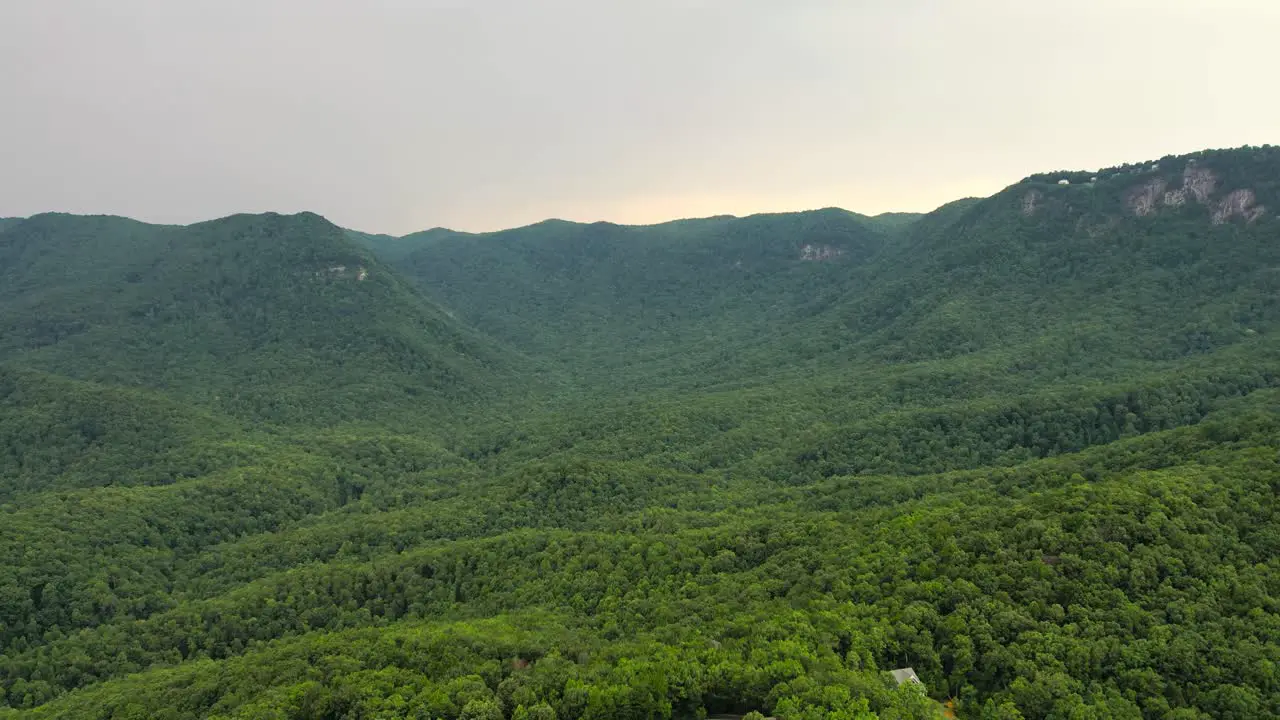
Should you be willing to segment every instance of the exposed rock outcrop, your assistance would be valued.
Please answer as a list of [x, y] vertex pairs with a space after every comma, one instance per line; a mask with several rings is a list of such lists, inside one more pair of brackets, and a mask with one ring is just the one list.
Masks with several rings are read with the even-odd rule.
[[367, 279], [369, 275], [368, 270], [362, 266], [352, 269], [345, 265], [334, 265], [322, 270], [315, 270], [312, 274], [316, 277], [326, 277], [334, 279], [348, 279], [353, 278], [358, 281], [363, 281]]
[[1156, 211], [1160, 205], [1168, 207], [1179, 207], [1191, 202], [1211, 206], [1213, 224], [1222, 224], [1234, 217], [1242, 217], [1248, 222], [1252, 222], [1262, 216], [1267, 208], [1256, 204], [1256, 196], [1253, 190], [1245, 188], [1234, 190], [1215, 202], [1211, 199], [1218, 186], [1218, 178], [1211, 170], [1189, 163], [1183, 173], [1181, 186], [1173, 189], [1167, 189], [1167, 183], [1164, 179], [1156, 178], [1130, 190], [1126, 198], [1126, 206], [1136, 216], [1147, 216]]
[[1024, 196], [1021, 203], [1021, 212], [1023, 216], [1030, 216], [1034, 214], [1043, 196], [1039, 191], [1034, 189], [1027, 192]]
[[1183, 179], [1183, 190], [1189, 193], [1198, 203], [1206, 203], [1216, 188], [1217, 177], [1210, 170], [1189, 165], [1184, 172]]
[[1189, 165], [1183, 173], [1183, 182], [1181, 187], [1164, 193], [1163, 205], [1174, 207], [1182, 206], [1190, 199], [1202, 204], [1206, 203], [1209, 199], [1216, 187], [1217, 178], [1210, 170]]
[[1245, 188], [1232, 191], [1222, 198], [1214, 207], [1212, 218], [1213, 224], [1222, 224], [1234, 217], [1239, 216], [1245, 218], [1246, 222], [1253, 222], [1265, 212], [1265, 207], [1256, 205], [1256, 197], [1253, 190]]
[[822, 245], [805, 244], [801, 247], [800, 260], [805, 261], [824, 261], [831, 260], [844, 254], [843, 250], [838, 248]]
[[1126, 200], [1127, 207], [1137, 216], [1145, 216], [1154, 212], [1157, 207], [1157, 202], [1162, 196], [1167, 184], [1163, 179], [1157, 178], [1135, 188], [1130, 191]]

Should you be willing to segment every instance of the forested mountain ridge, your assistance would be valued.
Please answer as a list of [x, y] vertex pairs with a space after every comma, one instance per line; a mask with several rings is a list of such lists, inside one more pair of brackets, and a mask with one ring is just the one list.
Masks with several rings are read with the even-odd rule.
[[437, 229], [398, 238], [366, 238], [377, 254], [415, 280], [424, 292], [478, 329], [529, 355], [555, 361], [577, 380], [589, 377], [611, 383], [638, 364], [644, 368], [628, 376], [649, 389], [708, 372], [688, 367], [690, 362], [764, 342], [778, 327], [814, 311], [843, 276], [877, 254], [901, 219], [880, 221], [837, 209], [810, 212], [682, 220], [651, 226], [624, 226], [607, 223], [584, 224], [553, 220], [514, 230], [476, 235]]
[[1277, 215], [1265, 208], [1280, 206], [1280, 192], [1272, 178], [1280, 176], [1280, 150], [1260, 149], [1195, 154], [1083, 180], [1079, 173], [1056, 174], [1019, 183], [986, 200], [965, 204], [959, 213], [944, 207], [945, 223], [918, 222], [886, 257], [883, 279], [851, 304], [845, 323], [872, 333], [887, 327], [889, 332], [871, 336], [871, 352], [889, 361], [953, 355], [1052, 335], [1139, 359], [1172, 358], [1223, 347], [1274, 327], [1277, 317]]
[[1099, 351], [1127, 361], [1167, 360], [1240, 342], [1275, 325], [1280, 286], [1274, 269], [1280, 250], [1274, 241], [1279, 203], [1280, 150], [1263, 148], [1199, 153], [1093, 174], [1063, 173], [1031, 177], [991, 197], [955, 202], [924, 216], [878, 220], [836, 210], [773, 216], [703, 219], [641, 227], [553, 222], [477, 236], [438, 229], [403, 238], [370, 240], [371, 247], [461, 319], [535, 357], [552, 359], [577, 383], [593, 387], [685, 385], [695, 378], [733, 381], [801, 369], [808, 373], [856, 364], [906, 363], [1007, 350], [1079, 373], [1108, 368], [1094, 357]]
[[243, 417], [288, 422], [350, 419], [398, 413], [398, 407], [413, 406], [413, 417], [421, 416], [424, 403], [441, 406], [477, 398], [497, 374], [513, 371], [508, 360], [492, 344], [453, 322], [337, 228], [315, 214], [235, 216], [184, 227], [149, 225], [122, 218], [38, 215], [11, 226], [0, 237], [0, 361], [32, 366], [87, 380], [149, 386]]
[[[1035, 174], [990, 197], [961, 200], [924, 215], [863, 216], [841, 210], [688, 220], [643, 227], [555, 222], [478, 236], [438, 229], [400, 239], [341, 230], [315, 214], [240, 216], [184, 227], [60, 215], [34, 216], [0, 230], [0, 718], [443, 718], [447, 720], [646, 720], [756, 711], [788, 720], [936, 719], [943, 700], [959, 718], [1253, 719], [1280, 715], [1280, 344], [1277, 336], [1280, 152], [1270, 147], [1207, 152], [1098, 171]], [[924, 687], [896, 686], [887, 669], [914, 667]]]

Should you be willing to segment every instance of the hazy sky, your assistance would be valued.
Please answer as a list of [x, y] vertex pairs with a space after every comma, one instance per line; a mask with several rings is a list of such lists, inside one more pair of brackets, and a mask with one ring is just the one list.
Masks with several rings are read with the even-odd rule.
[[1280, 142], [1280, 0], [793, 0], [516, 2], [375, 0], [0, 0], [0, 215], [25, 215], [48, 210], [120, 214], [158, 222], [188, 222], [244, 211], [316, 211], [345, 226], [396, 234], [440, 225], [469, 230], [497, 229], [553, 217], [639, 223], [688, 216], [839, 206], [862, 212], [927, 210], [956, 197], [988, 194], [1035, 171], [1092, 168], [1204, 148]]

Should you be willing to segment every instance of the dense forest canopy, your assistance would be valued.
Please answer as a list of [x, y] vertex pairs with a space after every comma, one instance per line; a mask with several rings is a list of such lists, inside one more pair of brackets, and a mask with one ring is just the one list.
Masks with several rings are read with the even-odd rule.
[[[185, 227], [59, 214], [0, 220], [0, 718], [443, 718], [447, 720], [579, 720], [747, 715], [803, 720], [882, 718], [1280, 718], [1280, 148], [1202, 152], [1095, 171], [1036, 174], [989, 198], [961, 200], [924, 215], [864, 216], [837, 209], [628, 226], [553, 221], [481, 236], [436, 229], [396, 239], [342, 229], [313, 214], [236, 216]], [[899, 684], [888, 671], [910, 667], [922, 682]]]

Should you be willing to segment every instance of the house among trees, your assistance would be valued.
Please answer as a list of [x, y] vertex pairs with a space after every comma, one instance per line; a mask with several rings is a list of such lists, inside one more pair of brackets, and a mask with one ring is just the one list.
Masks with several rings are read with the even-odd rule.
[[891, 670], [890, 673], [894, 678], [896, 682], [899, 686], [909, 682], [919, 685], [923, 685], [915, 672], [910, 666], [905, 668]]
[[[913, 668], [909, 667], [899, 669], [891, 670], [890, 673], [899, 687], [908, 684], [913, 684], [924, 688], [923, 684], [915, 672]], [[932, 701], [936, 707], [939, 717], [949, 720], [956, 720], [954, 698], [944, 703], [936, 701]]]

